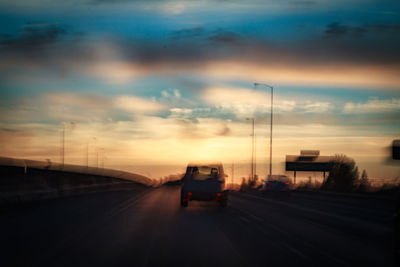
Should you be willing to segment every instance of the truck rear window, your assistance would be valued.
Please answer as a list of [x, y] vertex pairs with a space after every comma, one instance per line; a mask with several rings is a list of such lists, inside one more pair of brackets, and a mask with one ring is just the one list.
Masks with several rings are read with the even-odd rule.
[[219, 172], [218, 168], [214, 167], [206, 166], [196, 166], [191, 168], [191, 173], [194, 180], [206, 180], [212, 178], [217, 178], [219, 174]]

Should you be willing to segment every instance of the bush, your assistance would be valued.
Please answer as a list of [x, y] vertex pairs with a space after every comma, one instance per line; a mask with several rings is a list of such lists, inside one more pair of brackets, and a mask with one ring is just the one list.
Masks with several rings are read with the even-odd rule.
[[322, 187], [324, 189], [338, 191], [351, 191], [357, 188], [359, 175], [358, 168], [356, 165], [354, 160], [344, 155], [335, 155], [331, 162], [331, 170], [325, 182]]

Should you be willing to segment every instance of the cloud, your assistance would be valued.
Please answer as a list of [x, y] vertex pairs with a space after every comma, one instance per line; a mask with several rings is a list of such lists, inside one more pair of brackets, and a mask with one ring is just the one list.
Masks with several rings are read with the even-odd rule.
[[35, 23], [31, 22], [22, 26], [19, 34], [15, 37], [10, 35], [4, 36], [0, 40], [0, 47], [3, 49], [19, 50], [22, 49], [37, 49], [43, 46], [51, 44], [59, 40], [63, 36], [67, 33], [66, 29], [58, 24], [46, 23]]
[[318, 4], [317, 3], [316, 1], [309, 1], [306, 0], [302, 1], [291, 1], [290, 0], [289, 5], [292, 5], [297, 8], [309, 8], [314, 6]]
[[[13, 71], [10, 75], [1, 74], [3, 79], [17, 78], [17, 73], [22, 73], [26, 76], [33, 72], [33, 77], [37, 78], [34, 72], [39, 69], [63, 77], [70, 75], [100, 79], [111, 84], [126, 84], [137, 78], [153, 74], [167, 75], [192, 72], [198, 74], [202, 74], [212, 69], [211, 75], [220, 75], [231, 72], [232, 77], [252, 77], [272, 79], [280, 83], [334, 83], [348, 85], [367, 85], [398, 86], [400, 69], [400, 53], [398, 49], [400, 42], [395, 24], [385, 24], [349, 26], [337, 22], [329, 24], [319, 36], [312, 36], [299, 40], [283, 40], [277, 45], [273, 40], [252, 36], [244, 38], [237, 32], [227, 29], [218, 29], [199, 26], [177, 30], [172, 34], [176, 40], [172, 38], [161, 41], [157, 39], [139, 39], [124, 37], [107, 38], [101, 42], [71, 34], [58, 24], [45, 23], [31, 24], [23, 26], [20, 34], [15, 37], [3, 36], [0, 48], [0, 70], [18, 69], [20, 72]], [[362, 33], [365, 38], [341, 38], [347, 36], [353, 37], [355, 33]], [[328, 36], [335, 36], [340, 38], [325, 38]]]
[[150, 100], [142, 98], [131, 96], [119, 96], [114, 99], [113, 103], [116, 108], [134, 113], [155, 113], [159, 112], [165, 108], [165, 106], [159, 103], [154, 100]]
[[139, 67], [134, 64], [130, 64], [129, 62], [119, 61], [109, 61], [103, 62], [103, 61], [96, 64], [91, 64], [82, 69], [82, 72], [90, 76], [94, 77], [99, 78], [111, 84], [125, 84], [131, 81], [135, 78], [143, 76], [146, 71]]
[[193, 110], [188, 108], [172, 108], [169, 110], [171, 113], [170, 118], [189, 118], [192, 114]]
[[[264, 113], [269, 111], [270, 105], [270, 94], [265, 92], [241, 88], [219, 87], [211, 87], [204, 90], [202, 97], [205, 102], [218, 108], [235, 114], [239, 117], [243, 117], [252, 115], [255, 113]], [[297, 102], [288, 100], [280, 99], [277, 101], [275, 98], [274, 107], [274, 112], [286, 112], [294, 110]]]
[[178, 99], [181, 98], [181, 94], [179, 90], [178, 89], [174, 89], [172, 90], [162, 90], [161, 93], [162, 97], [165, 98], [174, 98]]
[[333, 105], [331, 103], [327, 102], [315, 102], [311, 103], [307, 103], [302, 106], [301, 109], [303, 109], [305, 113], [324, 113], [329, 111], [333, 109]]
[[229, 31], [224, 31], [218, 30], [220, 31], [216, 31], [216, 33], [208, 37], [208, 41], [209, 40], [216, 43], [231, 44], [235, 44], [242, 40], [242, 37], [239, 35], [233, 32]]
[[[232, 112], [239, 118], [243, 118], [247, 116], [254, 116], [263, 117], [265, 114], [270, 112], [270, 92], [254, 90], [243, 88], [219, 87], [211, 87], [204, 90], [203, 95], [204, 101], [210, 105], [214, 105], [216, 108], [226, 112]], [[319, 121], [317, 120], [323, 121], [326, 114], [334, 111], [335, 107], [332, 103], [325, 101], [317, 101], [313, 102], [309, 100], [300, 99], [293, 96], [293, 99], [282, 98], [275, 94], [273, 110], [275, 115], [277, 115], [282, 123], [286, 123], [290, 121], [290, 123], [299, 124], [299, 116], [301, 121]], [[321, 116], [316, 118], [313, 114], [318, 114]], [[297, 118], [291, 121], [290, 118]]]
[[326, 37], [332, 38], [336, 38], [343, 37], [343, 36], [351, 34], [351, 35], [358, 36], [363, 34], [367, 32], [367, 29], [364, 27], [353, 27], [344, 25], [337, 22], [335, 22], [326, 26], [325, 33]]
[[270, 62], [261, 64], [250, 62], [215, 61], [209, 64], [207, 67], [200, 71], [207, 77], [215, 79], [232, 79], [246, 81], [268, 80], [269, 83], [276, 85], [290, 85], [323, 86], [352, 87], [359, 88], [361, 87], [379, 91], [382, 87], [396, 90], [400, 83], [399, 69], [391, 66], [359, 65], [346, 64], [342, 65], [328, 64], [322, 66], [302, 65], [298, 62], [294, 62], [291, 66], [288, 66], [277, 63]]
[[370, 30], [373, 31], [375, 31], [379, 33], [391, 33], [398, 34], [400, 31], [400, 25], [398, 24], [367, 24], [365, 27]]
[[327, 25], [324, 32], [326, 37], [333, 38], [337, 38], [347, 36], [355, 37], [359, 37], [362, 35], [369, 35], [369, 37], [374, 36], [378, 37], [379, 35], [390, 34], [398, 34], [400, 31], [400, 25], [396, 24], [363, 24], [358, 26], [354, 26], [346, 25], [338, 22], [334, 22]]
[[[141, 2], [141, 0], [90, 0], [89, 3], [92, 4], [118, 4], [134, 2]], [[155, 1], [160, 1], [158, 0], [152, 0]]]
[[362, 103], [363, 102], [359, 103], [350, 102], [346, 103], [344, 107], [343, 112], [347, 114], [353, 114], [374, 113], [400, 113], [400, 98], [394, 98], [385, 100], [377, 99], [379, 98], [374, 98]]
[[248, 104], [255, 105], [263, 104], [263, 99], [268, 99], [268, 96], [263, 92], [242, 88], [238, 88], [226, 87], [220, 86], [222, 87], [212, 87], [205, 89], [203, 93], [203, 97], [207, 102], [215, 105], [219, 105], [222, 103], [244, 103]]
[[104, 95], [96, 93], [61, 93], [51, 92], [38, 95], [34, 97], [14, 99], [10, 105], [0, 106], [1, 122], [28, 122], [26, 121], [41, 123], [59, 123], [65, 121], [72, 121], [81, 123], [91, 121], [104, 122], [124, 120], [133, 120], [135, 116], [147, 114], [156, 114], [163, 111], [167, 111], [167, 106], [158, 102], [157, 100], [137, 96], [127, 95]]
[[162, 97], [166, 98], [170, 97], [170, 95], [167, 91], [163, 90], [161, 92]]
[[63, 93], [54, 93], [50, 92], [44, 96], [46, 101], [51, 104], [61, 105], [65, 105], [77, 107], [81, 107], [91, 109], [101, 109], [108, 108], [110, 105], [109, 100], [106, 96], [97, 94], [87, 94], [83, 93], [79, 94], [62, 92]]
[[177, 98], [181, 98], [181, 95], [179, 90], [178, 89], [174, 89], [173, 92], [175, 97]]
[[184, 39], [190, 39], [199, 37], [203, 35], [204, 33], [204, 28], [202, 27], [195, 27], [191, 28], [186, 28], [178, 30], [172, 31], [171, 34], [171, 38], [175, 40]]

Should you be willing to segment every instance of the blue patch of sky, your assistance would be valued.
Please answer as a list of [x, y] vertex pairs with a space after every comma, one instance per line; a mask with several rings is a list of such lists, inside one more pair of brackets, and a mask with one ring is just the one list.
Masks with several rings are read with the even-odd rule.
[[178, 89], [182, 97], [192, 97], [198, 90], [202, 88], [203, 83], [200, 77], [171, 77], [163, 75], [154, 75], [137, 78], [133, 78], [132, 80], [125, 83], [111, 83], [104, 80], [93, 77], [74, 75], [59, 75], [50, 71], [31, 71], [25, 70], [20, 73], [21, 77], [16, 74], [15, 70], [9, 71], [13, 74], [10, 79], [6, 77], [7, 71], [2, 71], [1, 76], [4, 78], [0, 87], [0, 95], [3, 96], [17, 97], [21, 96], [26, 97], [51, 92], [92, 93], [96, 93], [106, 95], [132, 95], [149, 98], [153, 97], [160, 98], [163, 90], [173, 94], [173, 90]]
[[25, 17], [21, 16], [17, 16], [13, 14], [5, 13], [4, 13], [0, 11], [0, 34], [5, 34], [12, 35], [12, 36], [20, 32], [21, 26], [27, 23], [27, 19]]
[[[294, 100], [299, 97], [303, 99], [317, 100], [319, 101], [323, 100], [328, 101], [330, 100], [334, 102], [348, 102], [346, 101], [359, 102], [366, 101], [372, 97], [376, 97], [382, 99], [400, 98], [400, 90], [391, 89], [375, 88], [334, 87], [320, 86], [297, 86], [274, 84], [269, 85], [274, 86], [275, 94], [288, 100], [292, 99]], [[220, 83], [231, 87], [243, 88], [251, 90], [266, 91], [270, 92], [268, 88], [254, 87], [254, 82], [258, 82], [262, 83], [264, 81], [244, 81], [224, 80]]]
[[324, 87], [284, 86], [276, 86], [276, 91], [278, 91], [281, 95], [289, 98], [292, 95], [296, 96], [300, 95], [306, 97], [317, 98], [336, 101], [348, 101], [357, 102], [365, 101], [372, 97], [376, 97], [384, 99], [389, 99], [395, 97], [400, 97], [400, 92], [397, 90], [385, 90], [362, 88], [348, 88], [328, 87]]

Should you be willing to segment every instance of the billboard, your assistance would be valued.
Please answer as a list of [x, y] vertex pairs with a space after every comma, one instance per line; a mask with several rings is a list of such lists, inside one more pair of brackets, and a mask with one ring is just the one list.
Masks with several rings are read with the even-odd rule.
[[330, 161], [331, 161], [332, 157], [330, 156], [308, 155], [303, 155], [286, 155], [285, 167], [286, 171], [306, 171], [329, 172], [331, 168], [332, 164]]

